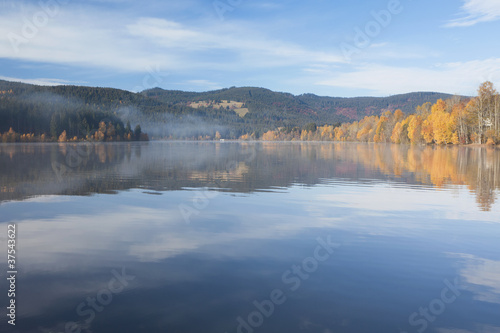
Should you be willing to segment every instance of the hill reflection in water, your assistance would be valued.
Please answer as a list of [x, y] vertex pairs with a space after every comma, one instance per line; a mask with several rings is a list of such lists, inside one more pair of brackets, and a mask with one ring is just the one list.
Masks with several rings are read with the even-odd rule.
[[180, 190], [186, 188], [209, 188], [213, 190], [246, 193], [284, 189], [294, 185], [313, 185], [340, 181], [357, 185], [383, 181], [396, 185], [401, 184], [440, 188], [448, 188], [454, 185], [466, 185], [475, 196], [479, 209], [489, 211], [496, 199], [496, 192], [500, 187], [500, 149], [480, 147], [444, 147], [346, 143], [283, 143], [155, 142], [145, 143], [67, 144], [28, 144], [0, 145], [0, 201], [15, 200], [42, 195], [88, 195], [94, 193], [113, 193], [117, 191], [138, 188], [154, 191]]

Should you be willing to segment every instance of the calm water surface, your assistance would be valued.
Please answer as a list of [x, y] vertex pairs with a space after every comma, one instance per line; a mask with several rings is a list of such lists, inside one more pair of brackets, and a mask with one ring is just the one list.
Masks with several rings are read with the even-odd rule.
[[126, 143], [64, 145], [54, 144], [0, 145], [0, 215], [2, 248], [7, 253], [7, 223], [17, 224], [16, 327], [7, 324], [6, 254], [1, 256], [1, 332], [212, 332], [217, 333], [252, 332], [395, 332], [500, 332], [500, 150], [481, 148], [412, 147], [392, 145], [296, 143]]

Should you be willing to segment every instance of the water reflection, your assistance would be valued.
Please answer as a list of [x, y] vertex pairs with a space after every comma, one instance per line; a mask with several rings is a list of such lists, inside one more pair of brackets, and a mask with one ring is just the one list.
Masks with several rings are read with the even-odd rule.
[[0, 200], [15, 200], [38, 195], [55, 194], [86, 195], [94, 193], [110, 193], [114, 191], [135, 188], [158, 191], [208, 187], [225, 191], [244, 193], [282, 189], [298, 184], [310, 186], [337, 180], [353, 182], [357, 185], [379, 181], [446, 188], [452, 185], [466, 185], [475, 196], [480, 210], [489, 211], [495, 202], [500, 183], [500, 150], [492, 148], [473, 147], [444, 147], [332, 143], [169, 143], [152, 142], [144, 144], [138, 143], [82, 144], [77, 145], [59, 144], [0, 145]]
[[[500, 246], [498, 242], [500, 211], [494, 197], [498, 194], [499, 151], [482, 148], [418, 147], [340, 143], [149, 143], [88, 145], [0, 145], [1, 196], [0, 223], [13, 222], [19, 226], [19, 262], [18, 327], [12, 328], [0, 317], [1, 332], [66, 332], [68, 322], [84, 332], [237, 332], [418, 332], [422, 324], [412, 325], [408, 317], [438, 299], [446, 281], [458, 281], [459, 296], [428, 324], [426, 332], [497, 332], [500, 328]], [[100, 311], [77, 307], [103, 293], [118, 270], [136, 277]], [[241, 317], [245, 322], [256, 309], [254, 301], [263, 302], [278, 288], [286, 298], [259, 327], [239, 328]], [[294, 267], [314, 257], [319, 237], [340, 245], [333, 254], [308, 272], [294, 273]], [[183, 206], [192, 214], [186, 220]]]

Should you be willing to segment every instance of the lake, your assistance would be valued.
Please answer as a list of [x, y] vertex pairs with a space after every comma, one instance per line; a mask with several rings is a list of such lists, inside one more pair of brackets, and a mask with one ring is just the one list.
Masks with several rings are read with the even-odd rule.
[[[1, 332], [211, 332], [215, 333], [292, 332], [409, 332], [500, 332], [500, 149], [477, 147], [413, 147], [401, 145], [341, 143], [153, 142], [145, 143], [73, 144], [22, 144], [0, 145], [0, 211], [2, 255], [1, 287], [3, 312], [0, 321]], [[16, 224], [15, 327], [9, 324], [7, 292], [11, 281], [6, 281], [8, 224]]]

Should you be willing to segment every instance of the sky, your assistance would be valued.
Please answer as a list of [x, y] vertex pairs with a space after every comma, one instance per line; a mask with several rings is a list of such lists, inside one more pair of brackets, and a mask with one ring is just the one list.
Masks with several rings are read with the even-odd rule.
[[431, 91], [472, 96], [481, 82], [491, 81], [500, 87], [500, 0], [316, 0], [303, 1], [255, 0], [155, 0], [142, 2], [125, 0], [0, 0], [0, 79], [45, 85], [67, 84], [118, 88], [136, 92], [155, 87], [174, 90], [207, 91], [236, 86], [254, 86], [295, 94], [312, 93], [323, 96], [347, 97], [362, 96], [386, 96], [417, 91]]

